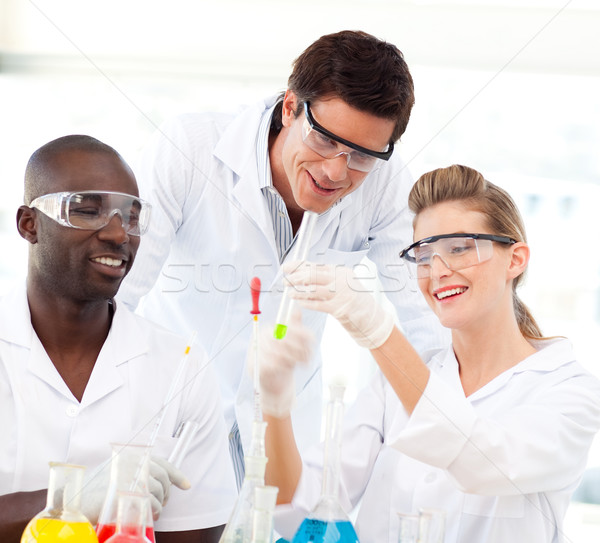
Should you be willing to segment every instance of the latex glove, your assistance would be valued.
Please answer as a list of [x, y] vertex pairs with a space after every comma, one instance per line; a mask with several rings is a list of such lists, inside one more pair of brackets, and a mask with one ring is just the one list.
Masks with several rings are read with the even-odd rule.
[[[167, 503], [171, 484], [175, 484], [179, 489], [188, 489], [191, 485], [183, 473], [163, 458], [151, 456], [149, 466], [148, 488], [152, 512], [154, 520], [158, 520], [163, 506]], [[111, 463], [107, 462], [94, 470], [86, 471], [82, 487], [81, 510], [92, 524], [96, 525], [107, 495], [110, 482], [110, 473]]]
[[154, 520], [157, 520], [160, 515], [163, 506], [167, 503], [170, 493], [170, 488], [172, 484], [183, 490], [189, 489], [191, 485], [185, 475], [177, 468], [165, 459], [157, 456], [150, 456], [149, 475], [148, 487]]
[[106, 497], [110, 481], [111, 462], [107, 462], [92, 470], [86, 469], [82, 486], [80, 507], [83, 513], [92, 525], [96, 525]]
[[[286, 335], [283, 339], [276, 339], [273, 335], [274, 326], [262, 326], [259, 332], [259, 373], [261, 406], [263, 413], [280, 418], [286, 417], [291, 411], [295, 402], [295, 391], [294, 370], [297, 364], [307, 364], [311, 357], [314, 338], [313, 333], [301, 323], [300, 312], [296, 311], [292, 315]], [[253, 376], [254, 366], [254, 350], [251, 346], [248, 353], [248, 370]]]
[[290, 286], [289, 296], [298, 301], [305, 308], [328, 313], [337, 319], [359, 345], [371, 349], [379, 348], [388, 338], [394, 326], [394, 318], [378, 304], [373, 296], [354, 275], [351, 269], [341, 266], [323, 265], [307, 262], [299, 263], [284, 264], [283, 271], [287, 273], [286, 280]]

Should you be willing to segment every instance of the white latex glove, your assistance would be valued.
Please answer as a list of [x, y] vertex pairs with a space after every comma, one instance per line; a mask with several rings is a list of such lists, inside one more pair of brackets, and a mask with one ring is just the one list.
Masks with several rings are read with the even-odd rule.
[[[314, 338], [313, 333], [301, 323], [300, 313], [296, 311], [292, 315], [286, 335], [283, 339], [276, 339], [273, 335], [274, 326], [261, 326], [259, 333], [259, 373], [261, 406], [263, 413], [280, 418], [286, 417], [291, 411], [295, 402], [295, 391], [294, 370], [297, 364], [307, 364], [311, 357]], [[248, 370], [253, 376], [254, 366], [254, 350], [251, 346], [248, 355]]]
[[[154, 520], [158, 519], [163, 507], [167, 502], [171, 484], [175, 484], [178, 488], [185, 489], [190, 488], [190, 483], [182, 472], [163, 458], [151, 456], [149, 466], [148, 488], [152, 513]], [[110, 461], [93, 470], [87, 470], [82, 487], [81, 510], [92, 524], [96, 525], [107, 495], [110, 482]]]
[[151, 456], [150, 458], [148, 487], [154, 520], [158, 519], [163, 507], [167, 502], [169, 497], [171, 483], [184, 491], [188, 489], [192, 486], [185, 475], [177, 468], [165, 459], [157, 456]]
[[284, 264], [283, 269], [286, 274], [286, 280], [290, 286], [289, 296], [298, 301], [300, 305], [308, 309], [329, 313], [338, 320], [359, 345], [371, 349], [379, 348], [388, 338], [394, 326], [394, 318], [378, 304], [373, 296], [354, 275], [351, 269], [341, 266], [323, 265], [306, 262]]
[[86, 468], [82, 488], [80, 506], [83, 513], [92, 525], [96, 525], [106, 497], [110, 481], [111, 462], [107, 462], [92, 470]]

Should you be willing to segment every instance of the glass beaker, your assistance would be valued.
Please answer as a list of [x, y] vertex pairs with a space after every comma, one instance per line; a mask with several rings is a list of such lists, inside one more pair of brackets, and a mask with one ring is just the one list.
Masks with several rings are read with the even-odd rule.
[[339, 487], [341, 464], [341, 442], [344, 407], [343, 398], [345, 387], [340, 385], [331, 385], [330, 390], [330, 399], [327, 405], [322, 489], [319, 503], [307, 518], [302, 523], [291, 543], [337, 543], [358, 543], [358, 537], [351, 522], [339, 503]]
[[[112, 443], [112, 454], [110, 476], [110, 481], [106, 497], [96, 527], [99, 543], [102, 543], [115, 534], [118, 510], [118, 492], [136, 492], [144, 495], [148, 495], [149, 464], [151, 447], [145, 445]], [[146, 526], [146, 536], [151, 542], [155, 541], [152, 515], [152, 511], [148, 507]]]
[[80, 502], [85, 466], [53, 462], [50, 462], [49, 481], [46, 508], [38, 514], [28, 523], [21, 537], [21, 543], [50, 543], [61, 542], [84, 543], [94, 543], [98, 542], [93, 526], [80, 510]]
[[232, 512], [221, 537], [219, 543], [250, 543], [252, 532], [252, 517], [254, 506], [255, 490], [257, 487], [264, 486], [264, 478], [267, 460], [266, 456], [245, 456], [245, 473], [238, 497]]
[[118, 492], [118, 508], [115, 534], [110, 537], [105, 541], [108, 543], [149, 543], [150, 541], [146, 535], [146, 524], [150, 505], [148, 495], [132, 492]]

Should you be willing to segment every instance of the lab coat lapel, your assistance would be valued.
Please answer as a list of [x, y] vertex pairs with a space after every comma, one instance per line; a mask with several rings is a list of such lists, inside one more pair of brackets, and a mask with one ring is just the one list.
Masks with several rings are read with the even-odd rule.
[[261, 191], [259, 183], [256, 150], [256, 140], [258, 129], [264, 110], [272, 105], [271, 100], [267, 100], [245, 110], [233, 120], [215, 147], [214, 155], [236, 174], [236, 179], [230, 193], [246, 220], [257, 227], [268, 240], [272, 248], [276, 252], [273, 228], [264, 197]]
[[82, 404], [88, 405], [102, 398], [123, 385], [125, 381], [124, 371], [118, 367], [147, 352], [148, 346], [145, 335], [138, 325], [134, 317], [124, 305], [114, 302], [116, 306], [112, 324], [106, 340], [100, 352], [84, 394]]
[[[7, 341], [29, 349], [29, 356], [26, 363], [26, 369], [48, 385], [67, 398], [72, 399], [72, 394], [49, 358], [34, 330], [31, 323], [31, 318], [27, 298], [26, 284], [24, 281], [19, 288], [10, 290], [6, 297], [6, 307], [10, 307], [14, 310], [12, 314], [3, 313], [0, 317], [0, 338]], [[32, 391], [23, 391], [23, 394], [30, 394]]]

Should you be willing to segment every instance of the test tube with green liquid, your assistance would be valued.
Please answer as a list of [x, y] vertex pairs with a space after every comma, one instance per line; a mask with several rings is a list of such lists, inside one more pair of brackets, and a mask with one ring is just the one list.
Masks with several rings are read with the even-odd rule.
[[[311, 244], [312, 233], [318, 217], [317, 213], [309, 211], [305, 211], [298, 231], [296, 240], [290, 256], [290, 260], [295, 261], [306, 261]], [[274, 332], [274, 337], [278, 339], [283, 339], [286, 334], [293, 306], [293, 300], [289, 295], [289, 291], [290, 287], [285, 287], [282, 296], [276, 320]]]

